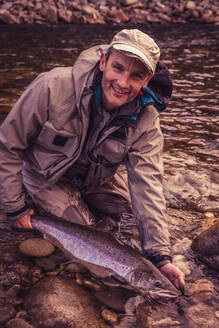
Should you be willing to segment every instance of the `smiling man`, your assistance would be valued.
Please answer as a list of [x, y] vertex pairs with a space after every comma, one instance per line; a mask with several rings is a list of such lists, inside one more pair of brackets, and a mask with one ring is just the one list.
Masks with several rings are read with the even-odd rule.
[[73, 67], [61, 67], [39, 75], [29, 86], [14, 106], [0, 129], [0, 200], [9, 219], [19, 228], [31, 228], [31, 216], [34, 212], [45, 213], [82, 224], [98, 225], [98, 218], [106, 216], [119, 220], [127, 212], [133, 214], [140, 233], [142, 252], [156, 265], [178, 286], [184, 286], [184, 274], [171, 263], [167, 218], [165, 212], [165, 202], [162, 190], [162, 182], [163, 166], [162, 161], [163, 139], [159, 124], [159, 111], [165, 109], [172, 90], [171, 80], [166, 66], [159, 62], [160, 52], [159, 48], [152, 38], [137, 29], [123, 30], [116, 34], [110, 45], [96, 46], [82, 52]]

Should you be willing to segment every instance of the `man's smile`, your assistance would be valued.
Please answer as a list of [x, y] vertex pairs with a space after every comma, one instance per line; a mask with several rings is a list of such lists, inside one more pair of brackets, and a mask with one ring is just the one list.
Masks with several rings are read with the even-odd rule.
[[128, 93], [128, 91], [123, 91], [119, 88], [115, 86], [113, 84], [111, 85], [112, 89], [116, 92], [116, 94], [123, 96], [121, 95], [127, 95]]

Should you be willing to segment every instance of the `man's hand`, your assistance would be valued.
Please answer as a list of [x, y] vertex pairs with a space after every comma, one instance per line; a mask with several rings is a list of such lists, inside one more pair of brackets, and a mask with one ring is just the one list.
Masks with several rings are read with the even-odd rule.
[[31, 214], [32, 216], [34, 214], [34, 210], [32, 208], [26, 215], [21, 218], [18, 219], [14, 222], [14, 226], [18, 228], [31, 229], [32, 229], [31, 220], [30, 221]]
[[183, 292], [185, 284], [185, 276], [183, 272], [181, 270], [171, 263], [168, 263], [159, 268], [161, 272], [165, 274], [173, 283], [175, 286]]

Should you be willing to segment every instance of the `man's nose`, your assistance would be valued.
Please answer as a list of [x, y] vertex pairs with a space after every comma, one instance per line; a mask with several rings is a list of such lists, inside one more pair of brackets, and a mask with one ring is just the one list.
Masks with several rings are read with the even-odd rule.
[[129, 74], [125, 72], [122, 74], [121, 74], [117, 81], [117, 82], [121, 89], [122, 88], [128, 88], [129, 86]]

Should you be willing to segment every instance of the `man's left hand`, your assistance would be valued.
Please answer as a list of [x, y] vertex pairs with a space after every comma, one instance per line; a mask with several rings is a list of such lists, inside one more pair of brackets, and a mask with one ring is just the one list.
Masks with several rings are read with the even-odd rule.
[[173, 283], [176, 287], [182, 291], [184, 290], [185, 282], [185, 276], [183, 272], [181, 270], [171, 263], [168, 263], [159, 268], [161, 272], [165, 274]]

